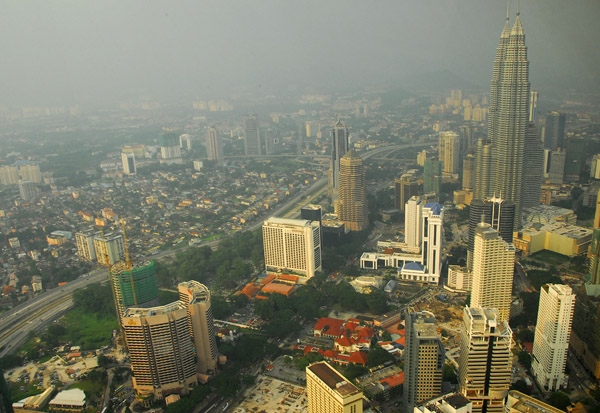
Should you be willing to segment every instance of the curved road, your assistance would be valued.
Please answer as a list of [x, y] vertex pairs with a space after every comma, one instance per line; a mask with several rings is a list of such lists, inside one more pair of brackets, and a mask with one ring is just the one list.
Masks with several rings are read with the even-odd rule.
[[[85, 274], [63, 286], [49, 290], [17, 306], [10, 310], [0, 314], [0, 357], [10, 354], [27, 341], [30, 333], [42, 328], [59, 317], [73, 305], [72, 296], [73, 292], [90, 284], [106, 281], [108, 277], [107, 270], [102, 268]], [[306, 199], [323, 190], [326, 186], [329, 177], [324, 177], [319, 179], [303, 191], [290, 199], [274, 211], [270, 216], [276, 216], [284, 211], [288, 213], [296, 211], [306, 204]], [[395, 145], [379, 148], [361, 154], [362, 159], [366, 159], [384, 153], [390, 153], [406, 148], [428, 146], [429, 144], [420, 143], [416, 144]], [[182, 249], [164, 251], [152, 257], [152, 259], [158, 259], [166, 256], [173, 255]], [[263, 219], [244, 229], [254, 231], [262, 226]], [[198, 244], [204, 246], [218, 246], [219, 240]]]

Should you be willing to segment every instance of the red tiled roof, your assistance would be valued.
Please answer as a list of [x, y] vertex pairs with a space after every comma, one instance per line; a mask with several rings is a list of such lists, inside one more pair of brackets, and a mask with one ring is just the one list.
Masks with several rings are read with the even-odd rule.
[[333, 341], [338, 345], [342, 347], [350, 347], [353, 343], [353, 342], [350, 338], [346, 336], [342, 336], [341, 338], [338, 338]]
[[[323, 336], [323, 334], [334, 337], [339, 337], [344, 333], [343, 327], [344, 321], [342, 320], [331, 318], [324, 317], [317, 320], [317, 321], [314, 327], [314, 331], [320, 331]], [[325, 330], [324, 332], [325, 327], [329, 327]]]
[[391, 387], [395, 387], [400, 385], [404, 383], [404, 372], [400, 372], [400, 373], [387, 377], [381, 380], [380, 379], [380, 383], [387, 383]]
[[529, 354], [532, 354], [533, 352], [533, 343], [529, 342], [522, 344], [524, 348], [528, 351]]
[[366, 364], [368, 360], [368, 354], [363, 352], [357, 351], [358, 352], [353, 352], [350, 356], [349, 361], [353, 363], [358, 364], [366, 365]]
[[291, 293], [294, 288], [294, 286], [283, 284], [276, 283], [270, 282], [272, 283], [269, 283], [263, 287], [262, 291], [266, 293], [277, 293], [282, 294], [287, 296]]

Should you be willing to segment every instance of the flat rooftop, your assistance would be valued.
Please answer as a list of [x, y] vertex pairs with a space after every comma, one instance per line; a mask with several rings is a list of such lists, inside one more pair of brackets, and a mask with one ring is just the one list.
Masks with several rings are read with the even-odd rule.
[[360, 392], [358, 388], [346, 380], [343, 376], [326, 363], [322, 362], [311, 365], [308, 367], [312, 372], [324, 382], [327, 386], [336, 391], [342, 396], [346, 396]]

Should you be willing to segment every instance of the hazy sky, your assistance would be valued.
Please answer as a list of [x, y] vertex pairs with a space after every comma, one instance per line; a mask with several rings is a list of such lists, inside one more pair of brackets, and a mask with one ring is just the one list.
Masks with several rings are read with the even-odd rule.
[[[294, 83], [304, 86], [343, 88], [384, 83], [409, 88], [414, 74], [448, 71], [476, 85], [488, 88], [495, 51], [506, 14], [506, 2], [501, 0], [213, 0], [3, 0], [0, 12], [0, 104], [68, 103], [123, 100], [143, 96], [160, 99], [224, 96], [240, 88], [283, 86]], [[584, 87], [596, 93], [600, 92], [600, 0], [521, 0], [521, 18], [529, 51], [532, 87], [540, 90], [570, 86]], [[516, 1], [511, 2], [511, 25], [516, 11]]]

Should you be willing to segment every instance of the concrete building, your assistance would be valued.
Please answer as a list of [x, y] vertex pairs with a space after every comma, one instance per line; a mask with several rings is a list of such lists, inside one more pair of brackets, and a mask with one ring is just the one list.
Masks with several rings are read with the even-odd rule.
[[349, 150], [340, 160], [340, 167], [338, 192], [338, 199], [336, 203], [336, 210], [340, 222], [344, 224], [346, 229], [350, 231], [361, 231], [367, 228], [369, 224], [369, 214], [366, 196], [366, 192], [365, 173], [363, 161], [359, 155], [353, 150]]
[[415, 406], [414, 413], [472, 413], [473, 409], [472, 402], [460, 394], [456, 393], [447, 394], [428, 401], [420, 406]]
[[395, 209], [402, 211], [404, 211], [405, 205], [411, 197], [418, 195], [419, 189], [419, 185], [418, 181], [413, 173], [407, 173], [402, 175], [400, 179], [395, 179], [394, 189], [394, 193]]
[[112, 266], [110, 270], [110, 281], [114, 299], [117, 318], [120, 323], [127, 308], [147, 308], [159, 305], [158, 292], [158, 288], [155, 269], [152, 261], [143, 262], [130, 267], [127, 263], [121, 261]]
[[490, 182], [490, 171], [492, 167], [492, 144], [487, 140], [482, 138], [477, 140], [475, 159], [475, 169], [474, 173], [475, 179], [473, 199], [485, 199], [488, 195], [488, 191], [491, 185]]
[[345, 155], [349, 148], [349, 133], [347, 128], [344, 123], [338, 120], [331, 129], [331, 142], [332, 148], [331, 152], [330, 183], [330, 191], [334, 198], [334, 203], [337, 196], [337, 191], [339, 187], [339, 181], [341, 162], [342, 157]]
[[460, 141], [459, 136], [457, 133], [449, 131], [444, 131], [439, 133], [439, 159], [442, 163], [442, 171], [444, 176], [456, 176], [459, 172], [460, 150]]
[[424, 193], [435, 193], [438, 197], [441, 193], [442, 177], [442, 162], [436, 158], [429, 159], [425, 159], [424, 165], [423, 182], [423, 189]]
[[543, 250], [551, 251], [566, 256], [572, 257], [586, 253], [589, 247], [593, 242], [593, 235], [594, 231], [588, 228], [567, 224], [563, 222], [557, 222], [550, 224], [542, 225], [540, 224], [528, 226], [520, 231], [514, 233], [513, 242], [515, 248], [521, 251], [523, 256], [530, 255]]
[[172, 164], [182, 164], [181, 149], [179, 143], [179, 135], [174, 132], [166, 132], [161, 135], [159, 139], [159, 143], [161, 148], [161, 156], [160, 163], [169, 165]]
[[265, 260], [265, 266], [268, 271], [290, 272], [304, 276], [308, 279], [313, 277], [317, 271], [321, 271], [322, 267], [321, 260], [321, 240], [320, 236], [321, 228], [319, 222], [314, 221], [278, 218], [272, 217], [265, 221], [262, 228], [263, 232], [263, 241]]
[[546, 167], [547, 174], [547, 178], [550, 184], [554, 184], [561, 185], [564, 179], [566, 156], [566, 152], [560, 148], [559, 149], [551, 152], [550, 155], [549, 162]]
[[363, 392], [355, 386], [325, 361], [311, 364], [306, 369], [306, 389], [308, 400], [308, 413], [363, 413]]
[[31, 181], [19, 181], [19, 191], [21, 199], [27, 202], [35, 202], [38, 197], [38, 191], [37, 184]]
[[127, 153], [123, 152], [121, 153], [121, 157], [123, 168], [123, 172], [128, 175], [133, 175], [137, 173], [135, 155], [134, 153]]
[[408, 247], [420, 247], [422, 242], [422, 223], [423, 225], [422, 213], [423, 203], [420, 197], [416, 196], [412, 196], [406, 203], [405, 214], [405, 242]]
[[511, 348], [512, 332], [507, 321], [501, 321], [497, 310], [478, 307], [465, 307], [463, 314], [463, 325], [461, 329], [459, 367], [459, 392], [473, 403], [473, 412], [480, 413], [504, 413], [506, 397], [510, 388], [511, 380], [512, 357]]
[[222, 155], [219, 144], [218, 139], [217, 130], [213, 125], [208, 129], [207, 138], [207, 142], [206, 146], [207, 150], [207, 156], [208, 160], [215, 161], [218, 163], [222, 163]]
[[522, 200], [522, 208], [524, 209], [540, 205], [541, 187], [543, 180], [543, 174], [544, 152], [542, 143], [538, 137], [537, 128], [534, 123], [530, 120], [526, 132], [524, 146], [524, 166], [523, 177]]
[[30, 181], [38, 184], [42, 183], [42, 177], [39, 165], [30, 161], [24, 161], [21, 160], [14, 163], [18, 168], [20, 179], [24, 181]]
[[108, 264], [113, 265], [117, 262], [125, 258], [125, 248], [122, 234], [116, 234], [110, 233], [104, 235], [96, 234], [93, 239], [94, 247], [98, 263], [105, 266]]
[[471, 154], [469, 154], [464, 157], [463, 161], [462, 190], [473, 190], [475, 185], [475, 157]]
[[538, 383], [548, 391], [555, 391], [562, 387], [566, 387], [568, 377], [565, 373], [575, 300], [575, 296], [569, 286], [557, 284], [547, 284], [541, 287], [540, 294], [539, 307], [533, 349], [532, 371]]
[[423, 231], [422, 246], [424, 260], [424, 264], [427, 269], [427, 283], [438, 284], [441, 275], [443, 230], [443, 207], [438, 203], [426, 203], [422, 212], [422, 227]]
[[570, 344], [574, 354], [580, 360], [583, 365], [596, 379], [600, 379], [600, 283], [596, 280], [590, 280], [584, 284], [578, 292], [573, 316], [572, 333]]
[[595, 180], [600, 180], [600, 154], [597, 154], [593, 155], [590, 167], [590, 178], [597, 179]]
[[245, 152], [246, 156], [259, 156], [263, 154], [261, 140], [260, 120], [257, 114], [250, 114], [245, 116], [243, 120], [244, 126], [244, 132]]
[[405, 379], [403, 390], [404, 411], [411, 412], [414, 407], [425, 401], [437, 396], [441, 393], [443, 370], [445, 359], [444, 348], [437, 330], [433, 313], [427, 312], [415, 312], [409, 309], [406, 318], [405, 353], [404, 351], [405, 363], [404, 369]]
[[479, 223], [485, 222], [491, 225], [494, 230], [498, 231], [503, 240], [509, 244], [513, 242], [513, 235], [515, 215], [515, 203], [496, 197], [488, 199], [473, 199], [470, 204], [469, 215], [467, 254], [467, 267], [472, 271], [473, 256], [475, 240], [475, 233]]
[[188, 151], [192, 149], [192, 139], [191, 135], [187, 134], [181, 134], [179, 137], [179, 144], [180, 148], [185, 150]]
[[163, 306], [148, 308], [133, 308], [127, 309], [122, 320], [122, 325], [131, 363], [133, 386], [139, 398], [143, 400], [147, 406], [155, 399], [162, 399], [171, 393], [187, 394], [198, 382], [195, 358], [195, 351], [187, 309], [178, 302], [174, 302]]
[[548, 404], [515, 390], [508, 391], [508, 397], [506, 403], [506, 408], [505, 413], [563, 413], [563, 410], [554, 407]]
[[194, 280], [178, 284], [179, 298], [181, 305], [187, 306], [189, 319], [191, 324], [197, 359], [197, 372], [201, 374], [214, 373], [217, 367], [218, 357], [218, 352], [216, 342], [216, 330], [215, 330], [209, 289], [204, 285]]
[[508, 321], [510, 313], [511, 294], [512, 290], [514, 267], [515, 250], [512, 244], [508, 244], [500, 237], [499, 233], [486, 223], [480, 223], [476, 229], [472, 276], [473, 280], [470, 305], [472, 307], [495, 308], [498, 312], [498, 321]]
[[565, 125], [566, 117], [564, 113], [553, 111], [547, 113], [545, 120], [544, 143], [544, 147], [553, 151], [555, 151], [559, 148], [565, 148]]
[[11, 166], [8, 165], [0, 167], [0, 183], [3, 185], [17, 185], [20, 179], [19, 174], [19, 169], [15, 166]]
[[84, 259], [90, 261], [96, 260], [96, 252], [94, 244], [94, 237], [96, 234], [91, 231], [86, 232], [79, 232], [75, 234], [75, 238], [78, 252], [78, 255]]

